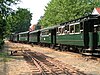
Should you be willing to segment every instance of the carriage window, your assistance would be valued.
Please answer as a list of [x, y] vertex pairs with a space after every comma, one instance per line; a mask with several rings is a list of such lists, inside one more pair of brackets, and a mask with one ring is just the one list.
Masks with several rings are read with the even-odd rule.
[[48, 30], [44, 30], [46, 31], [42, 31], [42, 35], [50, 35], [50, 31]]
[[61, 34], [62, 33], [62, 29], [60, 28], [56, 29], [58, 30], [57, 33], [57, 34]]
[[80, 30], [83, 30], [83, 26], [84, 25], [80, 24]]
[[64, 33], [67, 34], [69, 33], [69, 25], [67, 25], [66, 27], [65, 25], [65, 29]]
[[59, 29], [59, 33], [61, 34], [62, 33], [62, 29], [60, 27]]
[[80, 26], [80, 31], [82, 34], [83, 30], [83, 23], [81, 21]]
[[65, 27], [66, 26], [62, 27], [62, 33], [64, 36], [65, 32]]
[[62, 26], [58, 28], [58, 30], [57, 34], [62, 35], [64, 34], [65, 28], [66, 27]]
[[100, 26], [98, 26], [97, 29], [97, 31], [100, 31]]
[[71, 25], [70, 28], [70, 33], [74, 33], [74, 25]]
[[23, 37], [27, 36], [27, 34], [22, 34], [19, 36]]
[[20, 34], [20, 37], [22, 37], [24, 36]]
[[56, 32], [58, 33], [58, 28], [56, 28]]
[[98, 26], [99, 25], [94, 25], [94, 32], [97, 32]]
[[80, 31], [80, 24], [76, 24], [75, 27], [75, 33], [81, 32]]

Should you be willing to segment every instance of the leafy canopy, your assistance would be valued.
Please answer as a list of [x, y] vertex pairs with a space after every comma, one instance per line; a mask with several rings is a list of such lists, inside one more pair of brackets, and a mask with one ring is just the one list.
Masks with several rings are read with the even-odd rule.
[[9, 30], [10, 28], [10, 32], [15, 32], [16, 33], [21, 32], [28, 31], [30, 24], [30, 22], [32, 18], [32, 13], [30, 13], [30, 11], [26, 9], [20, 8], [18, 8], [18, 10], [14, 12], [10, 15], [7, 17], [8, 24], [7, 22], [8, 26], [9, 28], [10, 26]]
[[18, 0], [0, 0], [0, 49], [2, 44], [3, 44], [3, 40], [6, 30], [7, 24], [7, 20], [6, 22], [7, 17], [10, 13], [12, 10], [10, 7], [12, 4], [16, 4], [20, 1]]
[[12, 10], [10, 7], [11, 5], [16, 4], [20, 1], [18, 0], [0, 0], [0, 39], [3, 39], [3, 37], [5, 33], [6, 29], [5, 31], [7, 24], [7, 20], [6, 22], [7, 17], [10, 13]]
[[100, 1], [98, 0], [51, 0], [51, 2], [49, 2], [47, 7], [45, 9], [45, 13], [43, 17], [43, 18], [40, 19], [39, 22], [43, 27], [45, 27], [59, 24], [60, 23], [75, 19], [77, 18], [91, 14], [91, 13], [93, 9], [93, 8], [98, 7], [100, 7]]

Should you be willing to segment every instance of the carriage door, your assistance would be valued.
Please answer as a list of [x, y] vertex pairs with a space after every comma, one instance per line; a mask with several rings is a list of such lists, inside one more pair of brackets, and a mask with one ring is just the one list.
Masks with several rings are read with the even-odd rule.
[[83, 28], [84, 37], [83, 35], [84, 39], [84, 45], [85, 49], [89, 48], [89, 32], [88, 27], [89, 29], [88, 25], [89, 26], [87, 21], [84, 21], [82, 22], [84, 27], [83, 26], [84, 30]]
[[97, 24], [100, 24], [98, 19], [94, 19], [94, 24], [93, 22], [94, 26], [94, 30], [93, 35], [94, 47], [96, 49], [98, 45], [99, 40], [98, 27], [99, 25]]
[[94, 25], [94, 31], [93, 35], [94, 45], [95, 50], [96, 49], [98, 45], [98, 36], [97, 29], [98, 25]]
[[84, 42], [85, 48], [89, 49], [88, 48], [91, 50], [95, 50], [94, 49], [97, 45], [97, 32], [95, 32], [94, 25], [94, 20], [93, 19], [89, 19], [89, 20], [84, 21]]
[[51, 43], [55, 45], [56, 43], [56, 28], [55, 28], [51, 30]]

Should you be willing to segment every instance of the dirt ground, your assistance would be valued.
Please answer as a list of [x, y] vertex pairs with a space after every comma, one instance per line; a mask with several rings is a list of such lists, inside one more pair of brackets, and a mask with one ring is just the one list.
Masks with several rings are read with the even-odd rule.
[[[66, 52], [56, 51], [56, 50], [45, 47], [42, 47], [34, 45], [33, 48], [31, 45], [27, 44], [13, 43], [6, 41], [5, 48], [6, 51], [8, 51], [8, 56], [10, 53], [9, 49], [10, 50], [15, 50], [16, 47], [18, 49], [19, 47], [19, 50], [23, 49], [23, 48], [27, 50], [29, 49], [33, 51], [40, 52], [46, 55], [54, 58], [55, 59], [67, 64], [72, 66], [73, 67], [74, 67], [80, 71], [81, 71], [88, 75], [100, 75], [100, 58], [94, 59], [96, 58], [86, 57], [85, 57], [79, 54], [70, 52]], [[32, 65], [31, 65], [25, 61], [26, 60], [22, 57], [24, 56], [9, 56], [11, 57], [9, 61], [7, 62], [1, 62], [0, 60], [0, 75], [32, 75]], [[0, 59], [2, 59], [1, 57]]]
[[34, 48], [30, 48], [34, 51], [40, 52], [48, 56], [55, 58], [57, 60], [61, 61], [74, 67], [77, 69], [78, 69], [88, 75], [100, 75], [100, 60], [98, 57], [97, 59], [89, 57], [85, 57], [80, 54], [75, 53], [71, 52], [66, 52], [56, 51], [52, 49], [48, 48], [43, 48], [36, 46], [32, 47]]

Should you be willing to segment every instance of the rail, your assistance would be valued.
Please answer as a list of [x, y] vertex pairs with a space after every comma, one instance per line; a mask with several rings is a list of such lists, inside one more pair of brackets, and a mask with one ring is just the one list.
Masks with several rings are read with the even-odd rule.
[[[70, 67], [68, 68], [66, 65], [61, 64], [60, 62], [54, 60], [49, 58], [47, 58], [41, 54], [40, 54], [36, 52], [30, 52], [30, 51], [23, 51], [24, 56], [27, 56], [29, 60], [30, 59], [32, 61], [32, 63], [34, 63], [34, 64], [38, 68], [39, 72], [41, 75], [49, 75], [50, 74], [50, 75], [74, 75], [75, 74], [75, 75], [86, 75], [83, 73], [82, 72], [78, 71], [73, 68], [69, 69]], [[42, 59], [43, 57], [45, 57], [45, 59]], [[41, 59], [42, 59], [42, 60]], [[34, 73], [33, 74], [34, 74]]]

